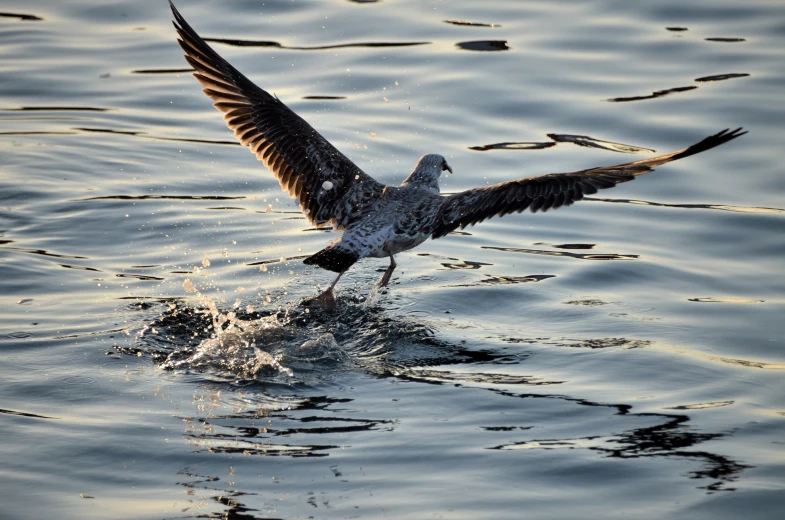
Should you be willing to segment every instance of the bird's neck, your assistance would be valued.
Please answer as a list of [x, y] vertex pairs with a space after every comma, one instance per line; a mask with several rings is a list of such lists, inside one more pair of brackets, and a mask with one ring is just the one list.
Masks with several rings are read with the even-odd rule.
[[418, 171], [414, 171], [402, 182], [401, 186], [425, 190], [436, 194], [440, 193], [438, 178], [436, 178], [431, 175], [425, 175]]

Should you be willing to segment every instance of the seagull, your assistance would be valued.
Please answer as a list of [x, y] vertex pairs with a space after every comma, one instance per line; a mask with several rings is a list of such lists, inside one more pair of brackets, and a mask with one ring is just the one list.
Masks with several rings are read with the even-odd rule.
[[421, 157], [408, 177], [398, 186], [384, 185], [364, 172], [305, 121], [276, 97], [256, 85], [212, 49], [185, 20], [170, 0], [179, 44], [186, 53], [185, 59], [195, 70], [194, 75], [239, 141], [250, 149], [278, 180], [282, 189], [297, 200], [307, 220], [318, 228], [329, 224], [343, 235], [323, 249], [304, 259], [304, 262], [339, 274], [323, 293], [307, 301], [331, 309], [336, 308], [333, 289], [343, 274], [361, 258], [389, 258], [390, 263], [377, 285], [381, 288], [387, 285], [396, 267], [395, 255], [418, 246], [429, 238], [440, 238], [459, 228], [477, 224], [487, 219], [529, 209], [532, 213], [567, 206], [597, 192], [631, 180], [663, 164], [691, 156], [723, 144], [747, 133], [740, 128], [723, 130], [691, 146], [665, 155], [612, 166], [597, 167], [579, 171], [527, 177], [471, 189], [448, 196], [440, 196], [439, 181], [440, 173], [453, 170], [442, 155], [428, 154]]

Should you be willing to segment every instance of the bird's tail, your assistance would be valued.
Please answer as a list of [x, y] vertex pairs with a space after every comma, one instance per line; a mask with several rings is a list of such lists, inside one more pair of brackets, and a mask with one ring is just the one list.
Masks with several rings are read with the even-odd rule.
[[359, 260], [359, 256], [340, 246], [340, 245], [330, 246], [304, 259], [304, 263], [308, 265], [316, 265], [322, 268], [339, 273], [346, 271], [350, 267]]

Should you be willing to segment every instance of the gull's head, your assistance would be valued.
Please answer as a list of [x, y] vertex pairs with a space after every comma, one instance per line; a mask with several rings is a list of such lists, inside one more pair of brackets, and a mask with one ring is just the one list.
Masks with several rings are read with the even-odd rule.
[[411, 173], [403, 182], [400, 186], [412, 186], [429, 190], [439, 194], [439, 189], [438, 179], [443, 171], [448, 171], [452, 174], [452, 169], [443, 156], [436, 154], [428, 154], [421, 157]]

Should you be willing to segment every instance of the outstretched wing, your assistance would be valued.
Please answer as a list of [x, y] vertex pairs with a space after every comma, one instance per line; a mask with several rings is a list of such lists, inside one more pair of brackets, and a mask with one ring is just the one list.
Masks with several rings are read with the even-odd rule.
[[203, 92], [215, 101], [214, 106], [224, 114], [224, 119], [238, 140], [245, 145], [267, 166], [290, 196], [298, 198], [301, 208], [310, 222], [319, 225], [336, 219], [339, 226], [343, 216], [352, 209], [353, 204], [374, 193], [380, 193], [385, 187], [363, 172], [305, 121], [275, 97], [257, 86], [215, 52], [187, 23], [170, 0], [170, 5], [175, 17], [174, 25], [180, 37], [177, 41], [186, 53], [185, 60], [198, 71], [193, 75], [204, 87]]
[[495, 185], [468, 190], [445, 198], [438, 212], [431, 235], [435, 240], [458, 228], [464, 228], [495, 216], [500, 216], [529, 209], [534, 212], [567, 206], [601, 189], [610, 188], [620, 183], [632, 180], [637, 176], [650, 172], [654, 167], [708, 150], [745, 134], [740, 127], [732, 131], [726, 129], [689, 147], [666, 155], [613, 166], [600, 167], [569, 173], [557, 173], [503, 182]]

